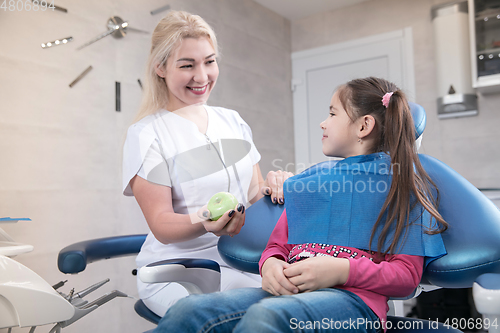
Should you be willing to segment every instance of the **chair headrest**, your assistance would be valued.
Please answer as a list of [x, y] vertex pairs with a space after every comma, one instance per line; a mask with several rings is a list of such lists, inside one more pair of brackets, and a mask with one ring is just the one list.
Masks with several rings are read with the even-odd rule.
[[414, 122], [416, 133], [416, 138], [414, 139], [418, 139], [422, 134], [426, 126], [426, 114], [425, 110], [421, 105], [411, 102], [409, 102], [410, 109]]

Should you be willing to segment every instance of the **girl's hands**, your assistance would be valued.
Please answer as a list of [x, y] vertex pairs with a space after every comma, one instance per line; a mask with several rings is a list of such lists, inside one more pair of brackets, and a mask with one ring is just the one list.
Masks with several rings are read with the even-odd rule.
[[291, 295], [299, 292], [299, 289], [287, 279], [284, 274], [284, 269], [290, 267], [291, 265], [282, 260], [278, 259], [274, 257], [269, 257], [264, 263], [262, 267], [262, 289], [276, 296], [283, 295]]
[[291, 264], [283, 270], [283, 274], [287, 278], [289, 282], [296, 286], [300, 292], [308, 292], [324, 288], [327, 288], [346, 283], [349, 276], [350, 263], [348, 259], [344, 258], [338, 258], [327, 256], [317, 256]]
[[213, 233], [217, 236], [228, 235], [232, 237], [233, 236], [239, 233], [245, 222], [245, 206], [240, 202], [233, 210], [229, 210], [216, 221], [210, 220], [210, 213], [205, 205], [198, 211], [198, 215], [202, 220], [201, 222], [206, 230]]
[[277, 171], [271, 171], [268, 173], [263, 185], [261, 188], [261, 193], [265, 195], [270, 195], [273, 202], [274, 203], [284, 204], [284, 196], [283, 185], [285, 180], [293, 176], [293, 173], [285, 171], [279, 170]]

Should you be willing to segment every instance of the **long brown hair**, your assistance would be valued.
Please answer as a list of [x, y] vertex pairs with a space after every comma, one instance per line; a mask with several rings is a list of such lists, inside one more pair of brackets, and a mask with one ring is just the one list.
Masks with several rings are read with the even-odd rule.
[[[381, 78], [370, 77], [361, 79], [355, 79], [341, 86], [338, 90], [340, 101], [352, 121], [369, 114], [375, 118], [375, 126], [374, 130], [377, 135], [374, 146], [369, 148], [369, 153], [386, 152], [391, 156], [391, 166], [398, 166], [397, 172], [392, 172], [392, 182], [386, 199], [372, 231], [370, 241], [371, 245], [376, 230], [380, 224], [384, 224], [377, 245], [377, 252], [382, 254], [392, 254], [396, 252], [399, 239], [404, 236], [409, 225], [415, 221], [410, 221], [410, 212], [418, 202], [435, 218], [437, 222], [425, 233], [432, 234], [440, 233], [447, 229], [448, 225], [437, 210], [439, 194], [438, 189], [420, 163], [415, 146], [415, 129], [410, 109], [405, 95], [396, 85]], [[382, 248], [388, 234], [394, 226], [393, 221], [396, 221], [394, 237], [390, 246], [382, 253]], [[385, 94], [393, 92], [386, 108], [381, 101]], [[387, 210], [387, 219], [382, 221], [383, 215]], [[432, 195], [434, 190], [437, 196]]]

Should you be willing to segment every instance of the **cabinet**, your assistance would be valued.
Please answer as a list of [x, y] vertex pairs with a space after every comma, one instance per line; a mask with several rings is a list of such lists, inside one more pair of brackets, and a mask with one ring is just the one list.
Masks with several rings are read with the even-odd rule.
[[500, 0], [468, 0], [469, 10], [471, 51], [472, 69], [472, 79], [473, 87], [478, 89], [481, 92], [500, 92]]

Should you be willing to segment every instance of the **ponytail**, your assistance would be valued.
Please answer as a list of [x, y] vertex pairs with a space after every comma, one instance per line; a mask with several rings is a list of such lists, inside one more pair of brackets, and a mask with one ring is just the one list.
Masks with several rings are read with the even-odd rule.
[[[370, 114], [375, 118], [377, 127], [378, 139], [371, 152], [386, 152], [391, 156], [392, 182], [388, 194], [373, 228], [370, 240], [371, 245], [375, 232], [380, 224], [384, 224], [377, 243], [377, 252], [383, 255], [396, 253], [399, 239], [405, 236], [408, 226], [415, 221], [410, 221], [410, 212], [418, 203], [435, 218], [436, 222], [430, 230], [425, 231], [429, 234], [437, 234], [447, 229], [448, 225], [437, 210], [439, 194], [437, 187], [425, 171], [420, 162], [415, 147], [415, 128], [409, 106], [404, 93], [393, 84], [383, 79], [371, 77], [367, 78], [354, 80], [339, 88], [339, 98], [352, 121], [362, 116]], [[394, 228], [394, 237], [390, 246], [382, 253], [383, 244], [389, 233]], [[383, 215], [387, 211], [387, 220], [382, 221]], [[433, 192], [437, 193], [435, 198]], [[395, 226], [392, 221], [396, 221]]]
[[[398, 240], [404, 236], [407, 226], [414, 221], [409, 221], [410, 212], [418, 201], [438, 222], [436, 228], [425, 231], [430, 234], [435, 234], [446, 230], [448, 225], [437, 210], [437, 200], [439, 193], [437, 187], [424, 170], [419, 160], [414, 144], [416, 136], [414, 124], [410, 109], [404, 94], [401, 90], [395, 90], [391, 97], [386, 110], [384, 125], [383, 141], [384, 151], [388, 152], [391, 158], [391, 163], [393, 167], [391, 187], [374, 227], [371, 238], [373, 239], [374, 231], [382, 221], [383, 213], [387, 210], [388, 214], [377, 244], [377, 250], [380, 251], [388, 234], [394, 226], [391, 222], [396, 220], [393, 242], [384, 254], [395, 253]], [[435, 190], [437, 194], [435, 199], [430, 188]], [[395, 171], [394, 166], [399, 166]]]

